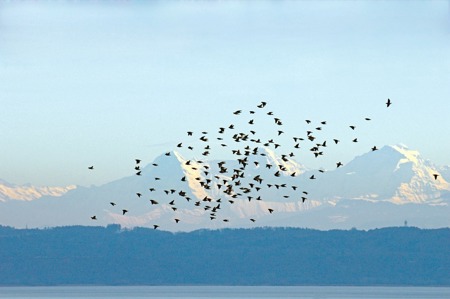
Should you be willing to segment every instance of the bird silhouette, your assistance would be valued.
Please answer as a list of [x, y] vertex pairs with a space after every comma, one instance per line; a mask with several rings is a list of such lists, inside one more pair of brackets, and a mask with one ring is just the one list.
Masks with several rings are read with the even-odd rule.
[[439, 174], [433, 174], [434, 179], [435, 179], [436, 181], [439, 176]]
[[388, 97], [387, 103], [386, 101], [386, 106], [389, 107], [390, 107], [390, 106], [392, 103], [390, 99]]
[[122, 212], [124, 216], [128, 211], [129, 210], [123, 209]]
[[92, 221], [93, 220], [97, 220], [97, 218], [94, 214], [94, 216], [91, 216]]
[[88, 168], [89, 170], [93, 170], [94, 168], [94, 166], [89, 166]]

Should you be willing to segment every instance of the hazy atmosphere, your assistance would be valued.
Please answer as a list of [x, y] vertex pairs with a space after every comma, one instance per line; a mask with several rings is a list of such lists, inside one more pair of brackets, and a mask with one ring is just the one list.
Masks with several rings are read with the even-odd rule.
[[[251, 110], [262, 101], [283, 120], [284, 131], [291, 136], [306, 130], [305, 119], [327, 122], [329, 135], [351, 140], [354, 136], [347, 126], [354, 125], [361, 129], [358, 144], [352, 144], [318, 161], [312, 157], [297, 155], [296, 160], [310, 167], [333, 167], [337, 159], [344, 163], [369, 151], [371, 147], [403, 143], [439, 165], [450, 165], [450, 140], [447, 132], [450, 127], [450, 26], [448, 1], [151, 1], [48, 1], [0, 1], [0, 137], [1, 141], [0, 178], [12, 183], [53, 186], [102, 184], [133, 174], [134, 159], [139, 158], [146, 164], [186, 139], [186, 131], [215, 131], [235, 120], [232, 112], [238, 109]], [[211, 158], [227, 158], [230, 153], [218, 151]], [[88, 172], [87, 167], [95, 164], [95, 172]], [[393, 104], [387, 109], [385, 103], [389, 97]], [[265, 131], [265, 125], [258, 123], [258, 130]], [[371, 118], [370, 124], [363, 121], [365, 117]]]
[[450, 298], [450, 40], [450, 1], [141, 1], [100, 0], [0, 1], [0, 298], [232, 298], [433, 299]]

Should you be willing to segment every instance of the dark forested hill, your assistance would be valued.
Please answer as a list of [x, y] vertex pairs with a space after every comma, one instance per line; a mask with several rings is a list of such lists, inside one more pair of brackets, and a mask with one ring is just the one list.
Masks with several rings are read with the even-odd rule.
[[105, 228], [76, 226], [38, 230], [32, 229], [19, 230], [7, 227], [0, 227], [0, 285], [68, 285], [72, 284], [121, 285], [307, 285], [450, 285], [450, 229], [425, 230], [411, 227], [388, 228], [365, 231], [352, 230], [348, 231], [334, 230], [326, 231], [292, 228], [231, 229], [210, 231], [204, 230], [187, 233], [172, 233], [156, 230], [138, 228], [131, 230], [121, 230], [119, 226], [111, 225]]

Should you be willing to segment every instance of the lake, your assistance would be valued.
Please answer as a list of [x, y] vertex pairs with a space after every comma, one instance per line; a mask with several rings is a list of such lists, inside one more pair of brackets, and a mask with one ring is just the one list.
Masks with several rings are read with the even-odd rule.
[[236, 298], [266, 298], [339, 299], [367, 298], [376, 299], [398, 299], [402, 298], [415, 299], [435, 299], [450, 298], [450, 287], [348, 287], [286, 286], [219, 286], [75, 286], [56, 287], [0, 287], [0, 298], [13, 298], [17, 299], [36, 298], [150, 298]]

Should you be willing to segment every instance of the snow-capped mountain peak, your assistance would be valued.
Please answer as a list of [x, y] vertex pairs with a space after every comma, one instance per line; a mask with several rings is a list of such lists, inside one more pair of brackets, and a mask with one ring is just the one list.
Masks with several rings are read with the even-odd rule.
[[397, 144], [399, 145], [394, 145], [390, 147], [395, 150], [404, 156], [404, 158], [400, 159], [398, 163], [397, 162], [396, 170], [399, 169], [400, 165], [404, 163], [409, 163], [411, 162], [416, 165], [420, 162], [421, 159], [419, 151], [411, 150], [406, 146], [402, 144]]
[[[398, 144], [399, 145], [388, 146], [401, 155], [395, 167], [394, 172], [402, 172], [401, 176], [403, 176], [404, 180], [397, 189], [391, 199], [392, 202], [397, 203], [416, 202], [414, 203], [428, 202], [430, 203], [437, 202], [436, 200], [441, 197], [441, 192], [450, 190], [450, 184], [440, 175], [437, 167], [427, 160], [423, 159], [418, 151], [409, 149], [406, 145]], [[437, 178], [434, 177], [435, 174], [439, 174]]]

